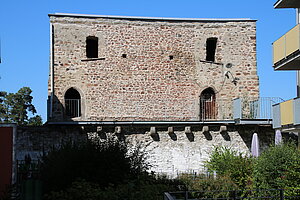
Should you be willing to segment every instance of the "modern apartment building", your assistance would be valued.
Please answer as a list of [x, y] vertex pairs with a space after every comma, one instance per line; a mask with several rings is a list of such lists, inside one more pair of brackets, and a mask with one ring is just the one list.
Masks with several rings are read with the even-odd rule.
[[274, 70], [278, 71], [291, 70], [295, 70], [297, 75], [297, 97], [293, 99], [288, 100], [273, 106], [273, 128], [283, 131], [290, 132], [300, 132], [300, 68], [300, 0], [278, 0], [274, 5], [274, 9], [287, 8], [294, 8], [296, 11], [296, 25], [290, 30], [273, 43], [273, 66]]

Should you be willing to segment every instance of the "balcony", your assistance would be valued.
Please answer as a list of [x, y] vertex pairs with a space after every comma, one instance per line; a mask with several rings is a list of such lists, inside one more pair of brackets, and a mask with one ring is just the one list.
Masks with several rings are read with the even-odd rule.
[[238, 123], [253, 123], [255, 124], [260, 122], [261, 120], [263, 124], [267, 121], [271, 121], [273, 114], [272, 106], [281, 102], [283, 102], [283, 99], [276, 97], [240, 97], [242, 98], [237, 98], [233, 100], [227, 99], [217, 99], [214, 101], [200, 101], [200, 121], [221, 120], [234, 120]]
[[299, 129], [300, 127], [300, 98], [296, 98], [277, 104], [273, 105], [273, 128], [278, 128], [286, 130], [292, 130]]
[[298, 0], [279, 0], [274, 4], [274, 8], [300, 8], [300, 1]]
[[277, 97], [244, 97], [242, 98], [237, 98], [233, 100], [233, 118], [236, 120], [242, 120], [240, 119], [247, 120], [268, 120], [272, 119], [273, 114], [272, 109], [272, 105], [277, 104], [283, 101], [281, 98]]
[[300, 70], [300, 24], [298, 24], [284, 35], [273, 43], [273, 66], [275, 70]]

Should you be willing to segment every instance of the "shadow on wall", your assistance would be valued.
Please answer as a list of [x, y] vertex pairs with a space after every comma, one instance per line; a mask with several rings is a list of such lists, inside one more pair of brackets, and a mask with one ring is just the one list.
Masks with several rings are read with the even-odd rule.
[[[66, 92], [64, 99], [64, 102], [62, 102], [58, 99], [56, 95], [53, 96], [52, 103], [50, 95], [48, 98], [48, 121], [76, 121], [76, 119], [80, 119], [81, 118], [83, 113], [82, 108], [82, 101], [80, 95], [75, 89], [71, 88]], [[52, 112], [51, 114], [51, 110], [52, 108]]]
[[[271, 145], [274, 145], [275, 141], [275, 130], [270, 126], [260, 126], [254, 125], [251, 127], [248, 126], [246, 129], [245, 126], [240, 126], [238, 130], [239, 133], [242, 139], [247, 146], [247, 147], [251, 152], [251, 148], [252, 136], [255, 132], [256, 133], [258, 134], [259, 144], [259, 151], [261, 152]], [[285, 141], [292, 140], [296, 142], [297, 144], [297, 138], [294, 134], [286, 133], [283, 132], [282, 135]]]

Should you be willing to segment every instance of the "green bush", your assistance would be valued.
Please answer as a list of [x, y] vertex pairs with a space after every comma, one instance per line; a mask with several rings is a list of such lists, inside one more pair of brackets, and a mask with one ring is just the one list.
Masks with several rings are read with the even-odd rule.
[[289, 142], [279, 145], [270, 147], [261, 154], [257, 159], [254, 170], [254, 184], [257, 189], [268, 189], [272, 188], [277, 189], [285, 189], [293, 187], [296, 189], [299, 188], [300, 182], [300, 152], [297, 148], [295, 144]]
[[179, 181], [167, 179], [166, 177], [155, 177], [154, 174], [149, 174], [146, 170], [148, 169], [148, 165], [145, 160], [145, 156], [139, 148], [129, 148], [126, 143], [109, 137], [105, 142], [101, 142], [97, 143], [88, 141], [79, 144], [71, 143], [64, 144], [60, 148], [54, 149], [43, 158], [42, 175], [42, 179], [44, 183], [44, 198], [47, 200], [75, 200], [79, 199], [94, 200], [100, 199], [109, 200], [116, 200], [123, 199], [132, 200], [139, 199], [152, 200], [161, 199], [163, 191], [173, 191], [178, 189]]
[[191, 194], [193, 198], [219, 198], [230, 197], [231, 193], [227, 191], [232, 190], [237, 190], [238, 188], [236, 184], [229, 177], [225, 176], [216, 176], [218, 177], [207, 176], [203, 174], [197, 175], [186, 174], [182, 174], [177, 178], [184, 184], [185, 184], [187, 190], [192, 191], [202, 191], [195, 193], [195, 192]]
[[109, 185], [114, 185], [123, 183], [127, 180], [138, 175], [147, 169], [147, 164], [144, 163], [143, 154], [138, 151], [129, 151], [126, 143], [109, 137], [105, 142], [101, 142], [97, 143], [88, 141], [80, 143], [71, 143], [64, 144], [59, 148], [54, 149], [45, 156], [42, 160], [43, 164], [41, 169], [45, 192], [54, 191], [59, 191], [68, 188], [73, 182], [79, 178], [83, 179], [89, 182], [95, 183], [101, 187], [106, 187]]
[[110, 185], [104, 188], [94, 183], [88, 182], [84, 180], [80, 180], [74, 181], [70, 187], [64, 190], [60, 191], [51, 192], [47, 195], [45, 197], [46, 200], [83, 200], [81, 199], [90, 200], [118, 200], [122, 199], [131, 200], [141, 199], [146, 200], [160, 200], [164, 191], [171, 190], [176, 190], [177, 182], [163, 177], [156, 178], [148, 174], [143, 174], [145, 175], [140, 176], [135, 179], [128, 180], [128, 182], [117, 185]]
[[214, 172], [216, 172], [218, 176], [222, 176], [230, 178], [237, 186], [237, 187], [241, 189], [245, 189], [250, 187], [252, 182], [252, 174], [254, 163], [254, 161], [252, 157], [243, 154], [233, 150], [227, 147], [216, 147], [210, 156], [209, 162], [208, 160], [205, 165], [210, 172], [216, 171]]

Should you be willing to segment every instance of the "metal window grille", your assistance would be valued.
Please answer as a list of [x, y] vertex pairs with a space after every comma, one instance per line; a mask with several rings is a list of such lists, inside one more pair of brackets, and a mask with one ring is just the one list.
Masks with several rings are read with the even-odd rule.
[[81, 116], [81, 100], [79, 99], [65, 99], [65, 107], [66, 115], [72, 118], [79, 117]]

